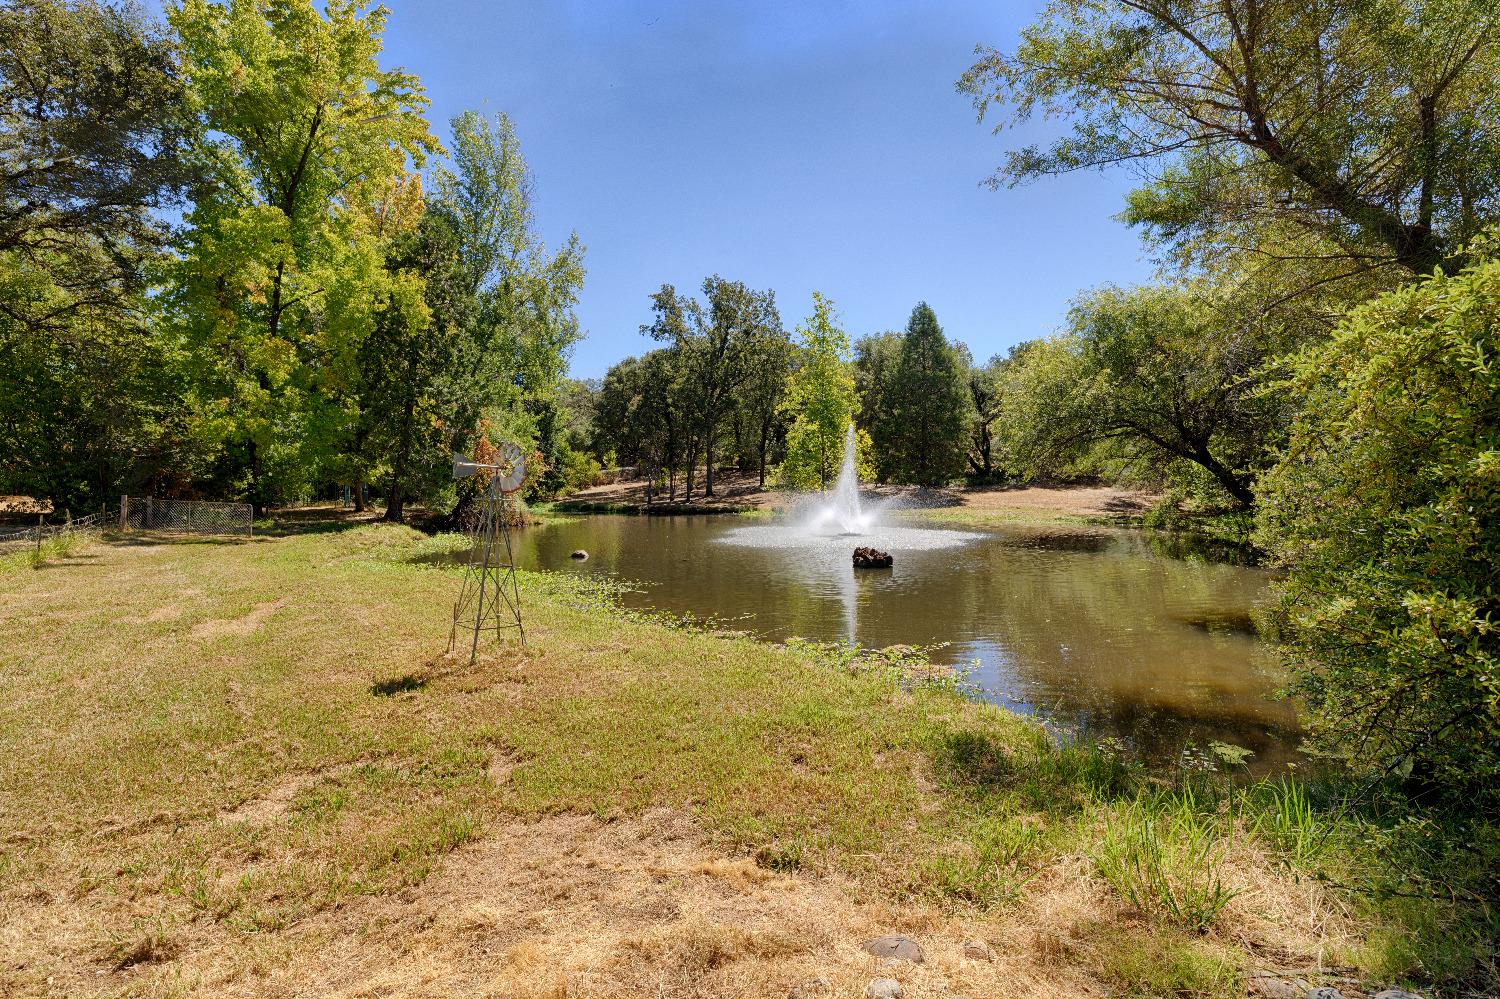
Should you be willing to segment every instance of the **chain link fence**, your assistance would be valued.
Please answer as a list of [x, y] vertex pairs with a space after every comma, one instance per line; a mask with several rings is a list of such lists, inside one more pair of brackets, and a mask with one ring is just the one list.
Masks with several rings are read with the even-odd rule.
[[39, 546], [49, 539], [77, 532], [96, 532], [109, 526], [112, 522], [104, 510], [94, 514], [53, 524], [40, 524], [19, 529], [0, 524], [0, 554], [8, 554], [21, 547]]
[[121, 496], [119, 526], [121, 530], [141, 530], [210, 535], [238, 534], [251, 535], [253, 531], [253, 508], [251, 504], [176, 500], [147, 497], [141, 498]]

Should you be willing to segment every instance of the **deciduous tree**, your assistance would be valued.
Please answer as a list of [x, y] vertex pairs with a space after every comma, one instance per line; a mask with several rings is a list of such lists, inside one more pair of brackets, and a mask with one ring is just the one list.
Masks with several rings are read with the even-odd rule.
[[[791, 422], [787, 435], [787, 455], [778, 472], [782, 481], [793, 488], [826, 490], [839, 474], [848, 430], [860, 410], [848, 336], [838, 325], [832, 302], [814, 291], [812, 315], [796, 330], [797, 342], [794, 368], [782, 408]], [[870, 478], [868, 433], [858, 432], [857, 453], [863, 477]]]
[[1279, 460], [1263, 479], [1259, 538], [1286, 571], [1277, 621], [1297, 677], [1296, 689], [1310, 709], [1315, 739], [1362, 774], [1410, 776], [1470, 810], [1493, 812], [1500, 803], [1500, 431], [1500, 322], [1500, 247], [1494, 235], [1478, 243], [1477, 262], [1454, 276], [1439, 275], [1356, 309], [1331, 339], [1302, 351], [1289, 366], [1297, 394], [1307, 398]]
[[1049, 145], [1012, 150], [992, 182], [1012, 184], [1049, 174], [1135, 162], [1156, 173], [1133, 197], [1125, 216], [1189, 257], [1230, 253], [1286, 262], [1287, 283], [1310, 287], [1384, 270], [1397, 282], [1463, 261], [1465, 241], [1500, 212], [1500, 134], [1489, 125], [1500, 112], [1500, 16], [1491, 0], [1426, 0], [1416, 3], [1353, 3], [1337, 0], [1060, 0], [1024, 31], [1015, 52], [985, 50], [959, 82], [982, 116], [997, 106], [1009, 109], [1011, 123], [1060, 114], [1073, 120], [1072, 130]]
[[428, 103], [415, 76], [378, 65], [386, 9], [363, 12], [356, 0], [332, 0], [321, 14], [309, 0], [184, 1], [167, 15], [177, 32], [200, 154], [211, 176], [187, 217], [188, 233], [174, 277], [176, 315], [204, 364], [197, 377], [204, 391], [205, 417], [225, 438], [242, 442], [247, 456], [248, 494], [260, 506], [274, 494], [265, 479], [267, 458], [277, 459], [274, 471], [289, 479], [305, 477], [319, 459], [331, 459], [328, 436], [309, 433], [310, 426], [336, 424], [347, 417], [317, 412], [335, 396], [328, 384], [350, 377], [346, 363], [371, 325], [384, 277], [382, 245], [366, 207], [439, 147], [422, 116]]

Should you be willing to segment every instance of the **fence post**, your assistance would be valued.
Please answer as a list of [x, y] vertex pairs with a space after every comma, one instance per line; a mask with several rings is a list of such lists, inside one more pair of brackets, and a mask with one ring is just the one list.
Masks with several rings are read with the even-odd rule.
[[122, 494], [120, 501], [120, 530], [122, 533], [126, 531], [128, 516], [128, 496]]
[[44, 515], [38, 513], [38, 520], [36, 544], [36, 551], [39, 558], [40, 555], [43, 535]]

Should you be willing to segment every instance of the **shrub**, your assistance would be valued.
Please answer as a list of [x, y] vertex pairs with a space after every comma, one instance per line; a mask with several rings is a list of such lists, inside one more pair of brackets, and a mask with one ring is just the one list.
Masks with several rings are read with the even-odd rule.
[[1500, 366], [1500, 262], [1493, 242], [1475, 252], [1479, 263], [1454, 276], [1436, 275], [1414, 286], [1381, 297], [1352, 312], [1332, 338], [1292, 359], [1290, 380], [1307, 400], [1277, 466], [1265, 477], [1258, 539], [1287, 572], [1275, 621], [1296, 676], [1294, 690], [1308, 705], [1314, 742], [1366, 775], [1400, 774], [1473, 807], [1493, 809], [1500, 786]]

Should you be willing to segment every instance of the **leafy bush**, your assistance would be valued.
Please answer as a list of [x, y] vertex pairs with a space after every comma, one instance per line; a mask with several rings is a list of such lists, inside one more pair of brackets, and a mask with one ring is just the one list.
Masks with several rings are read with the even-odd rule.
[[563, 482], [563, 492], [569, 493], [601, 485], [604, 481], [603, 471], [600, 462], [589, 453], [565, 447], [562, 454], [563, 464], [562, 472]]
[[1295, 690], [1309, 706], [1315, 743], [1347, 760], [1357, 772], [1375, 776], [1397, 774], [1473, 807], [1494, 809], [1500, 787], [1500, 367], [1500, 262], [1493, 241], [1475, 253], [1481, 262], [1452, 277], [1441, 274], [1380, 298], [1352, 312], [1332, 338], [1292, 359], [1290, 381], [1307, 400], [1278, 464], [1265, 479], [1258, 538], [1287, 571], [1275, 620], [1296, 674]]

